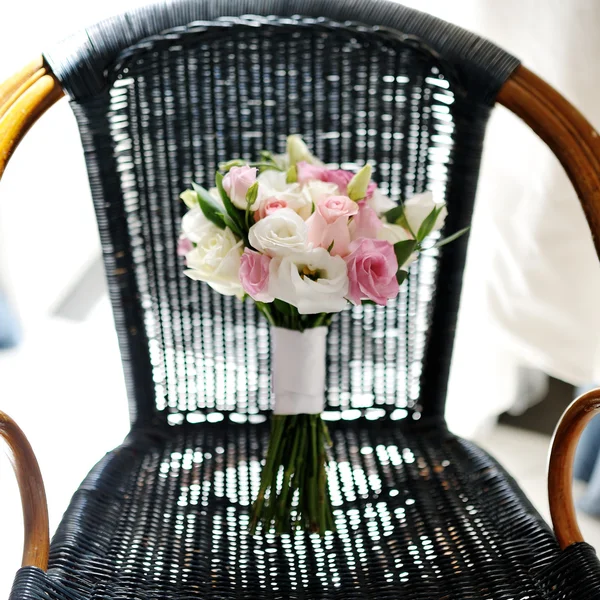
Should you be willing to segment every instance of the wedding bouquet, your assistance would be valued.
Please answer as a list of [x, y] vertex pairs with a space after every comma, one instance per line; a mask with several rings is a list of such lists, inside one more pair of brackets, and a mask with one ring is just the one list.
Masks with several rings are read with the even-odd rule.
[[178, 253], [185, 258], [187, 277], [203, 281], [222, 294], [251, 298], [272, 327], [273, 353], [272, 375], [274, 398], [271, 437], [262, 473], [259, 493], [253, 505], [250, 529], [253, 534], [259, 523], [280, 533], [299, 527], [321, 534], [335, 528], [327, 485], [327, 448], [332, 443], [320, 414], [324, 408], [326, 332], [333, 316], [351, 304], [372, 303], [383, 306], [396, 297], [410, 265], [420, 251], [448, 243], [466, 230], [428, 245], [426, 239], [443, 226], [447, 211], [444, 204], [434, 202], [431, 192], [417, 195], [397, 206], [371, 180], [371, 167], [367, 164], [356, 173], [346, 170], [329, 168], [314, 157], [298, 135], [288, 136], [286, 155], [273, 155], [265, 150], [254, 164], [237, 159], [221, 164], [216, 176], [216, 188], [207, 190], [196, 184], [180, 196], [190, 210], [183, 217]]

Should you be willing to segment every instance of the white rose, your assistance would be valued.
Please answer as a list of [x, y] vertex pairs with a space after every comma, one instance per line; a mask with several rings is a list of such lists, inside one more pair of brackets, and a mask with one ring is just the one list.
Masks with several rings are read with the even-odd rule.
[[397, 204], [377, 188], [376, 188], [371, 198], [367, 200], [367, 204], [375, 211], [378, 216], [384, 214], [397, 206]]
[[198, 207], [193, 208], [184, 215], [182, 219], [182, 230], [184, 235], [192, 242], [197, 243], [199, 237], [202, 233], [203, 229], [208, 225], [215, 226], [206, 217], [201, 209]]
[[[409, 200], [404, 203], [404, 216], [413, 233], [416, 235], [423, 222], [433, 210], [438, 208], [442, 205], [434, 202], [433, 196], [431, 192], [426, 192], [414, 196]], [[432, 231], [437, 231], [443, 227], [447, 214], [447, 210], [444, 205], [438, 216]]]
[[339, 189], [337, 185], [333, 183], [324, 182], [317, 180], [310, 180], [303, 186], [302, 191], [311, 210], [308, 216], [312, 213], [313, 204], [315, 207], [320, 200], [327, 197], [339, 195]]
[[270, 264], [268, 293], [296, 307], [300, 314], [334, 313], [343, 310], [347, 304], [348, 282], [347, 268], [344, 260], [338, 256], [331, 256], [324, 248], [317, 248], [304, 252], [300, 252], [272, 260]]
[[196, 243], [196, 247], [186, 255], [186, 267], [185, 274], [192, 279], [206, 282], [218, 292], [224, 295], [235, 295], [242, 296], [244, 292], [239, 279], [240, 259], [243, 252], [243, 242], [237, 240], [229, 228], [221, 229], [208, 221], [203, 227], [194, 230], [194, 238], [189, 237]]
[[307, 249], [308, 228], [304, 220], [290, 208], [283, 208], [261, 219], [249, 229], [248, 238], [250, 243], [253, 248], [270, 256], [284, 256]]
[[269, 193], [269, 195], [273, 195], [278, 192], [285, 190], [289, 185], [286, 181], [286, 173], [272, 169], [267, 169], [258, 175], [257, 180], [259, 183], [259, 194], [262, 195]]
[[267, 170], [260, 174], [258, 178], [259, 186], [259, 205], [263, 204], [266, 199], [273, 198], [285, 201], [288, 207], [300, 215], [305, 220], [309, 218], [312, 213], [313, 207], [311, 198], [303, 193], [302, 185], [296, 183], [286, 184], [286, 174], [273, 170]]

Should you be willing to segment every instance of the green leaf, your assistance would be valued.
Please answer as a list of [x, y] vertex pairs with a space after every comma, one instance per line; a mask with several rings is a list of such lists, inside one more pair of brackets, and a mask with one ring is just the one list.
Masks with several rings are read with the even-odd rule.
[[275, 160], [273, 154], [269, 151], [265, 150], [261, 150], [259, 154], [261, 162], [271, 163], [275, 163]]
[[293, 307], [289, 304], [279, 299], [275, 298], [273, 302], [275, 307], [277, 311], [286, 316], [291, 316], [293, 313]]
[[407, 220], [404, 213], [404, 205], [400, 204], [386, 213], [385, 212], [384, 216], [388, 223], [398, 225], [410, 233], [413, 238], [416, 237], [415, 234]]
[[234, 206], [223, 187], [223, 175], [217, 171], [216, 176], [216, 185], [226, 211], [232, 221], [236, 224], [239, 231], [245, 231], [243, 213]]
[[416, 240], [404, 240], [394, 244], [394, 250], [398, 263], [398, 267], [401, 268], [408, 260], [415, 249], [417, 244]]
[[238, 224], [233, 221], [229, 215], [225, 214], [221, 214], [223, 221], [228, 228], [232, 230], [235, 235], [242, 238], [244, 237], [243, 231], [239, 228]]
[[271, 312], [270, 308], [268, 304], [262, 302], [256, 301], [255, 303], [258, 309], [266, 318], [270, 325], [275, 326], [276, 324]]
[[416, 235], [416, 238], [419, 242], [423, 240], [430, 234], [434, 227], [438, 217], [440, 213], [444, 207], [444, 205], [440, 205], [432, 210], [426, 218], [422, 222]]
[[408, 276], [408, 272], [404, 270], [399, 270], [396, 275], [397, 280], [399, 285], [402, 285], [407, 278]]
[[274, 163], [269, 163], [257, 162], [255, 163], [250, 163], [250, 165], [249, 166], [257, 168], [259, 172], [259, 174], [267, 170], [274, 170], [279, 172], [283, 172], [283, 170], [279, 166]]
[[440, 248], [454, 241], [462, 236], [469, 231], [470, 227], [466, 227], [451, 235], [443, 239], [438, 241], [432, 248]]
[[330, 314], [326, 313], [319, 313], [313, 323], [312, 327], [319, 327], [325, 325], [326, 322]]
[[205, 188], [195, 183], [191, 183], [198, 197], [198, 203], [202, 211], [207, 219], [223, 230], [226, 226], [222, 213], [222, 208]]
[[328, 248], [327, 247], [327, 252], [330, 253], [331, 253], [331, 251], [334, 245], [335, 241], [336, 240], [332, 240], [332, 241]]
[[403, 216], [404, 208], [402, 204], [399, 205], [388, 211], [384, 215], [384, 216], [388, 223], [394, 224], [398, 224], [397, 221], [399, 219]]

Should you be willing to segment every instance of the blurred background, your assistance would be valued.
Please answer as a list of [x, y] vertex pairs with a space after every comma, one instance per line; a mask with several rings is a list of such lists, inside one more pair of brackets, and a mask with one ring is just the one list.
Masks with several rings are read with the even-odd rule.
[[[600, 292], [600, 272], [585, 220], [568, 181], [548, 149], [510, 113], [497, 107], [489, 126], [465, 282], [448, 403], [448, 421], [454, 432], [477, 440], [514, 475], [546, 519], [546, 459], [552, 429], [578, 388], [600, 381], [599, 311], [595, 309]], [[64, 99], [33, 128], [15, 155], [0, 185], [0, 408], [10, 414], [26, 432], [36, 452], [46, 482], [52, 531], [57, 526], [73, 492], [91, 467], [108, 451], [118, 445], [129, 429], [128, 412], [118, 350], [100, 260], [100, 249], [76, 123]], [[505, 0], [415, 0], [403, 2], [486, 36], [521, 58], [526, 65], [559, 89], [600, 129], [600, 113], [598, 76], [600, 4], [592, 0]], [[0, 81], [5, 79], [56, 41], [97, 20], [144, 3], [139, 0], [111, 0], [73, 4], [65, 0], [32, 0], [5, 6], [3, 34], [0, 38]], [[7, 596], [21, 556], [22, 526], [18, 493], [8, 461], [0, 456], [0, 514], [4, 515], [0, 559], [0, 598]], [[589, 490], [580, 523], [588, 541], [600, 548], [600, 522], [588, 514], [600, 510]], [[585, 494], [585, 485], [577, 484], [578, 493]]]

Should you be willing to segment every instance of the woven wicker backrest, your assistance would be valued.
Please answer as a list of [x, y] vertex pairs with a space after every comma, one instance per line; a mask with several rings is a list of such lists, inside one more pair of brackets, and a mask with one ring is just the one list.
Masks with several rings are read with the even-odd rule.
[[[187, 23], [217, 10], [206, 3], [182, 3], [165, 17], [165, 6], [96, 27], [78, 49], [76, 39], [45, 56], [70, 95], [81, 131], [97, 214], [134, 420], [178, 423], [223, 419], [261, 419], [271, 405], [269, 329], [252, 304], [216, 294], [208, 286], [186, 279], [176, 246], [183, 206], [177, 195], [194, 180], [211, 187], [218, 162], [234, 157], [255, 158], [260, 150], [284, 151], [286, 135], [298, 132], [324, 162], [354, 170], [370, 160], [377, 183], [396, 202], [428, 189], [449, 205], [446, 233], [470, 224], [483, 136], [493, 94], [517, 62], [488, 44], [455, 28], [433, 21], [416, 21], [420, 14], [382, 1], [370, 4], [380, 11], [375, 16], [351, 9], [354, 3], [329, 4], [328, 15], [349, 8], [346, 19], [393, 24], [393, 15], [403, 17], [406, 31], [314, 18], [327, 2], [305, 2], [306, 11], [293, 10], [300, 3], [258, 2], [261, 14], [279, 14], [285, 17], [244, 17]], [[328, 338], [327, 409], [330, 418], [438, 418], [442, 417], [467, 241], [466, 237], [440, 251], [427, 251], [413, 267], [398, 299], [385, 307], [364, 306], [348, 309], [334, 319]], [[150, 37], [145, 28], [185, 25]], [[245, 3], [230, 4], [228, 15], [244, 14]], [[486, 57], [497, 67], [490, 75], [481, 65]], [[457, 51], [455, 41], [460, 35], [468, 36]], [[164, 20], [149, 25], [149, 14]], [[313, 16], [287, 18], [296, 11]], [[472, 52], [476, 60], [455, 58]], [[413, 35], [415, 31], [427, 33], [427, 40]]]

